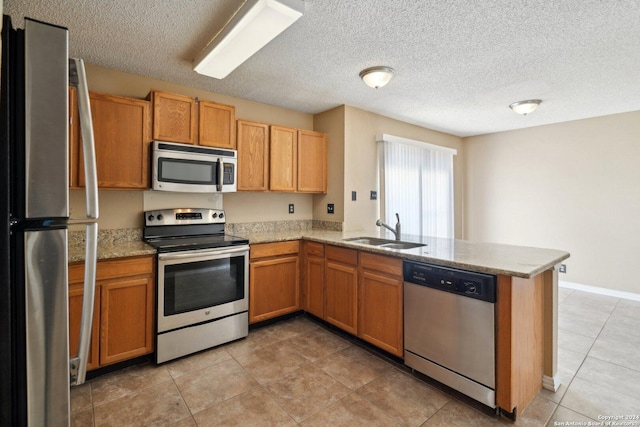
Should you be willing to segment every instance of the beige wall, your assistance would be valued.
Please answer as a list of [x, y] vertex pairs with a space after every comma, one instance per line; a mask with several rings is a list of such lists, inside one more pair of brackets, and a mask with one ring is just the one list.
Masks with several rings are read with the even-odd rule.
[[[464, 154], [464, 147], [461, 138], [410, 124], [352, 107], [345, 107], [344, 156], [344, 191], [343, 195], [344, 211], [344, 230], [377, 230], [375, 223], [380, 214], [380, 197], [376, 201], [370, 200], [370, 191], [375, 190], [380, 194], [378, 175], [378, 166], [376, 134], [384, 133], [456, 149], [458, 153], [454, 158], [454, 186], [455, 236], [459, 238], [463, 235]], [[351, 191], [356, 191], [357, 201], [351, 200]]]
[[[344, 191], [345, 161], [345, 106], [342, 106], [314, 115], [314, 130], [326, 133], [328, 134], [328, 165], [327, 194], [314, 195], [313, 206], [313, 218], [319, 220], [340, 222], [344, 222]], [[334, 203], [334, 214], [327, 214], [327, 204]]]
[[570, 252], [572, 257], [567, 260], [567, 275], [560, 275], [561, 280], [640, 294], [636, 268], [640, 254], [640, 111], [634, 112], [466, 138], [465, 238], [475, 241], [485, 241], [562, 249]]
[[[87, 78], [90, 90], [109, 94], [139, 98], [145, 98], [151, 89], [163, 90], [235, 106], [237, 118], [258, 121], [303, 129], [313, 129], [313, 116], [308, 114], [178, 85], [172, 83], [101, 67], [91, 64], [86, 64]], [[253, 222], [312, 218], [313, 196], [304, 194], [266, 193], [238, 193], [223, 195], [223, 205], [230, 222]], [[99, 191], [101, 200], [99, 226], [103, 229], [128, 228], [137, 228], [142, 226], [142, 211], [147, 209], [144, 205], [144, 191], [110, 190]], [[84, 193], [73, 189], [70, 193], [70, 206], [75, 217], [84, 213]], [[180, 207], [180, 198], [169, 193], [159, 196], [166, 198], [166, 206]], [[217, 207], [207, 195], [202, 195], [201, 200], [193, 201], [201, 207]], [[288, 214], [288, 203], [295, 203], [295, 214]]]

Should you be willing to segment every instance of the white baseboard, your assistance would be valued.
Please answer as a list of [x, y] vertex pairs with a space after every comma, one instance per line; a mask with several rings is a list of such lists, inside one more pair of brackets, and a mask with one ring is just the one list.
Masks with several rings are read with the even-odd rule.
[[561, 384], [560, 376], [557, 373], [554, 377], [550, 377], [546, 375], [543, 375], [543, 379], [542, 386], [546, 389], [555, 392], [558, 390]]
[[597, 294], [632, 300], [636, 301], [640, 301], [640, 294], [615, 290], [606, 288], [598, 287], [576, 283], [563, 281], [558, 281], [558, 285], [561, 287], [571, 289]]

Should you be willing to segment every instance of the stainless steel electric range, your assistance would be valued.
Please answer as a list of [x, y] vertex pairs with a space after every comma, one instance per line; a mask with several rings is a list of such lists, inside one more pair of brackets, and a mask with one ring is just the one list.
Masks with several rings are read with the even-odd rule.
[[248, 332], [248, 276], [249, 240], [224, 234], [226, 218], [223, 210], [199, 208], [188, 208], [151, 211], [145, 212], [144, 241], [157, 249], [157, 311], [156, 362], [161, 363], [247, 336]]

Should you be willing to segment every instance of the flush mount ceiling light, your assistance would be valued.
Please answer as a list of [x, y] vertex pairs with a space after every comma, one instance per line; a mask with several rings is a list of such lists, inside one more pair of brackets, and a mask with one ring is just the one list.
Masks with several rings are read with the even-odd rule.
[[520, 114], [525, 116], [530, 113], [536, 110], [542, 101], [539, 99], [533, 99], [529, 100], [526, 100], [513, 103], [508, 106], [516, 113]]
[[214, 37], [194, 61], [194, 71], [204, 75], [220, 79], [225, 77], [255, 53], [276, 37], [297, 20], [304, 13], [304, 2], [300, 0], [246, 0], [234, 15]]
[[385, 66], [375, 66], [362, 70], [359, 74], [365, 84], [372, 88], [377, 89], [386, 85], [391, 79], [394, 75], [395, 71], [393, 68]]

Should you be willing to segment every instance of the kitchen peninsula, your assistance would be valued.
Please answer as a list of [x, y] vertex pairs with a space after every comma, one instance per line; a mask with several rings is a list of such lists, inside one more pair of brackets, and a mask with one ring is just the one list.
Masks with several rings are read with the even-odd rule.
[[[489, 274], [497, 275], [496, 330], [496, 405], [510, 416], [514, 417], [527, 407], [542, 387], [554, 391], [560, 386], [557, 369], [558, 280], [556, 266], [569, 257], [569, 253], [557, 250], [406, 235], [401, 236], [403, 241], [420, 243], [426, 246], [409, 249], [395, 249], [359, 243], [353, 240], [360, 237], [389, 238], [384, 232], [366, 231], [354, 231], [344, 232], [313, 229], [311, 230], [250, 233], [236, 233], [249, 240], [253, 250], [259, 248], [277, 258], [277, 245], [282, 242], [302, 240], [303, 244], [300, 254], [303, 266], [298, 309], [303, 309], [393, 354], [402, 356], [402, 301], [387, 290], [370, 300], [365, 299], [362, 288], [366, 285], [366, 276], [384, 270], [380, 280], [395, 284], [401, 296], [402, 288], [401, 260], [413, 260]], [[384, 334], [386, 339], [378, 339], [374, 333], [367, 333], [366, 318], [366, 305], [375, 301], [397, 307], [382, 307], [385, 312], [396, 310], [399, 314], [398, 335], [394, 343], [393, 333]], [[354, 291], [340, 294], [336, 309], [329, 313], [330, 299], [336, 292], [330, 290], [330, 265], [335, 265], [339, 274], [353, 275]], [[353, 310], [345, 312], [343, 297], [353, 303]], [[394, 324], [394, 318], [385, 316], [385, 323]], [[335, 319], [340, 311], [348, 314], [341, 319]], [[318, 280], [326, 280], [326, 285], [318, 284]], [[373, 329], [380, 332], [377, 324]], [[291, 251], [283, 256], [292, 256]]]
[[[248, 238], [251, 246], [251, 264], [265, 266], [263, 271], [251, 269], [251, 280], [273, 267], [277, 271], [289, 271], [291, 280], [289, 302], [284, 301], [284, 309], [265, 310], [267, 314], [257, 316], [256, 321], [276, 317], [287, 312], [304, 310], [392, 354], [402, 357], [402, 260], [412, 260], [489, 274], [497, 275], [496, 331], [496, 405], [512, 416], [525, 409], [541, 388], [556, 390], [560, 386], [557, 374], [557, 326], [558, 280], [556, 266], [570, 256], [566, 251], [405, 235], [401, 236], [403, 241], [420, 243], [426, 246], [400, 250], [358, 243], [352, 239], [359, 237], [390, 238], [382, 231], [333, 231], [318, 229], [306, 229], [266, 232], [245, 232], [231, 228], [231, 234]], [[258, 303], [261, 295], [268, 296], [267, 308], [288, 291], [281, 288], [271, 288], [260, 279], [262, 289], [250, 289], [251, 304]], [[377, 324], [371, 327], [367, 326], [371, 313], [386, 312], [385, 324], [394, 325], [393, 313], [397, 313], [395, 329], [390, 333], [379, 333], [380, 316], [375, 316]], [[383, 295], [365, 296], [363, 291], [369, 279], [390, 285]], [[352, 286], [347, 294], [340, 294], [333, 284], [349, 276]], [[130, 242], [136, 252], [128, 255], [123, 251], [128, 245], [118, 245], [121, 250], [113, 253], [115, 258], [140, 255], [138, 243]], [[329, 295], [340, 296], [335, 310], [327, 313], [327, 299]], [[83, 254], [70, 247], [70, 259], [81, 262]], [[352, 311], [344, 312], [347, 299], [355, 304]], [[140, 242], [147, 254], [150, 249]], [[284, 270], [277, 269], [277, 265], [283, 266]], [[103, 254], [108, 258], [106, 249]]]

